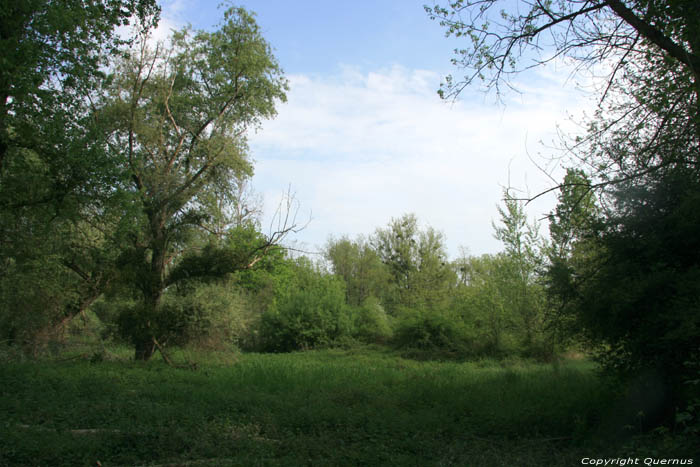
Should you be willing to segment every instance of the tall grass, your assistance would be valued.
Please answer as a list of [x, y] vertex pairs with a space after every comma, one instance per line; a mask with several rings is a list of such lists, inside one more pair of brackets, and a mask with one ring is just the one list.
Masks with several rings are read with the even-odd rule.
[[416, 362], [383, 352], [330, 350], [277, 355], [263, 354], [199, 356], [200, 367], [195, 371], [171, 368], [158, 361], [143, 363], [108, 361], [93, 363], [80, 359], [58, 362], [1, 363], [0, 368], [0, 464], [17, 465], [142, 465], [506, 465], [574, 465], [593, 446], [600, 452], [595, 430], [614, 406], [615, 392], [600, 382], [589, 364], [571, 361], [560, 366], [525, 364], [503, 368], [497, 364]]

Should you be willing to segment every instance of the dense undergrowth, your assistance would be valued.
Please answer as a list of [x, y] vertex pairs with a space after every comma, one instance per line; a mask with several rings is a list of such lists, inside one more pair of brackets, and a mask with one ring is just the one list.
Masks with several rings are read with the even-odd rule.
[[638, 412], [625, 402], [625, 392], [601, 380], [590, 361], [568, 359], [556, 364], [486, 360], [467, 362], [415, 361], [377, 346], [280, 354], [201, 353], [179, 350], [169, 355], [174, 362], [190, 362], [182, 368], [171, 367], [160, 361], [132, 362], [127, 348], [111, 348], [92, 354], [80, 349], [37, 360], [2, 359], [0, 377], [0, 465], [242, 465], [580, 465], [581, 458], [643, 456], [687, 458], [695, 453], [690, 438], [668, 431], [642, 434], [636, 425]]

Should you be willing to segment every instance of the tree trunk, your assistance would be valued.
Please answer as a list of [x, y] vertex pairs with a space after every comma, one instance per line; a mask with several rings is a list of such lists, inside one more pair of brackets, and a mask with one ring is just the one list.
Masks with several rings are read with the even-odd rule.
[[135, 319], [142, 320], [137, 330], [132, 337], [135, 349], [134, 360], [139, 361], [145, 361], [149, 360], [156, 350], [155, 345], [155, 338], [154, 331], [151, 325], [151, 320], [156, 318], [162, 290], [152, 289], [153, 294], [147, 297], [144, 304], [143, 314]]
[[152, 338], [148, 339], [145, 338], [135, 342], [135, 349], [134, 360], [139, 361], [147, 361], [151, 358], [155, 351], [155, 345]]
[[145, 316], [140, 317], [145, 321], [139, 331], [133, 337], [135, 351], [134, 356], [134, 360], [139, 361], [146, 361], [150, 359], [156, 350], [154, 331], [151, 324], [151, 319], [157, 319], [158, 310], [160, 302], [165, 286], [163, 278], [165, 270], [165, 253], [166, 249], [165, 245], [164, 236], [161, 229], [154, 229], [154, 236], [156, 240], [152, 242], [152, 252], [147, 279], [142, 285], [144, 294], [144, 310]]
[[0, 106], [1, 104], [0, 113], [0, 178], [4, 173], [4, 162], [5, 156], [8, 150], [8, 145], [6, 131], [6, 119], [8, 111], [7, 106], [9, 95], [7, 90], [9, 86], [3, 82], [0, 86], [2, 90], [0, 97]]

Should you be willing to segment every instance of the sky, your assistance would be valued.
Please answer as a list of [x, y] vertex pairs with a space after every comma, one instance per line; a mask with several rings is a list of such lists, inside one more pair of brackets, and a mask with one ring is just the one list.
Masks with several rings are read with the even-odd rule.
[[[450, 257], [455, 258], [463, 248], [473, 255], [499, 252], [502, 248], [492, 233], [505, 187], [511, 187], [524, 197], [554, 186], [564, 175], [555, 158], [558, 128], [568, 133], [577, 131], [573, 120], [592, 107], [590, 97], [570, 79], [570, 69], [560, 63], [518, 75], [513, 83], [519, 92], [508, 92], [499, 97], [476, 86], [463, 91], [456, 101], [442, 101], [436, 93], [445, 75], [461, 73], [450, 63], [454, 48], [467, 45], [444, 35], [444, 30], [425, 13], [423, 6], [432, 0], [249, 0], [235, 3], [253, 12], [289, 81], [288, 101], [278, 105], [278, 116], [248, 135], [255, 171], [251, 187], [264, 199], [263, 229], [266, 233], [283, 195], [290, 189], [299, 205], [297, 223], [309, 225], [289, 239], [295, 247], [309, 252], [320, 251], [330, 237], [368, 235], [406, 213], [415, 213], [423, 227], [430, 226], [444, 233]], [[190, 24], [196, 29], [213, 29], [223, 16], [215, 1], [163, 0], [159, 35], [164, 36], [168, 30]], [[556, 204], [556, 195], [548, 195], [526, 206], [531, 219], [542, 219]], [[546, 221], [541, 228], [546, 236]]]

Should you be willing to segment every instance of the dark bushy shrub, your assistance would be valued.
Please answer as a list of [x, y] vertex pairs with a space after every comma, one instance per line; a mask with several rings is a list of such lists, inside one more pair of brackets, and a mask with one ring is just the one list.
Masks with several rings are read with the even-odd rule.
[[[137, 302], [124, 302], [115, 317], [119, 336], [126, 341], [136, 342], [151, 335], [155, 335], [162, 345], [192, 345], [198, 347], [214, 349], [226, 349], [237, 345], [249, 330], [251, 319], [245, 294], [227, 282], [191, 283], [183, 290], [166, 293], [155, 313], [150, 312]], [[101, 309], [101, 313], [104, 317], [106, 309]]]
[[446, 312], [421, 312], [413, 310], [406, 310], [401, 313], [395, 328], [393, 342], [400, 348], [453, 353], [465, 356], [470, 353], [470, 341], [464, 325], [456, 317], [452, 317]]

